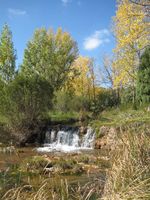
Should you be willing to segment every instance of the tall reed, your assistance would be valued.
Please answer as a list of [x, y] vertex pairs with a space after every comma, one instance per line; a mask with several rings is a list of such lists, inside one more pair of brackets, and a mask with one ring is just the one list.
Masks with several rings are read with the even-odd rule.
[[104, 189], [103, 200], [150, 200], [150, 139], [149, 135], [150, 131], [146, 134], [144, 130], [139, 132], [138, 133], [130, 129], [125, 130], [127, 131], [122, 131], [118, 136], [117, 146], [111, 151], [111, 162], [112, 166], [111, 170], [107, 173], [107, 180]]

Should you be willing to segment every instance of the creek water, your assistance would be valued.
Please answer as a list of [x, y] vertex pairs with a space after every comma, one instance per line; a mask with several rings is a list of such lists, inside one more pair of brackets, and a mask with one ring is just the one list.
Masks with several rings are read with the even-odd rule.
[[[99, 150], [94, 150], [94, 145], [95, 133], [93, 129], [89, 127], [87, 129], [84, 134], [80, 132], [80, 128], [78, 127], [65, 127], [57, 129], [53, 128], [48, 129], [45, 133], [44, 142], [40, 147], [33, 147], [17, 148], [16, 151], [12, 152], [13, 153], [7, 152], [0, 152], [0, 170], [1, 172], [6, 171], [13, 166], [18, 166], [23, 163], [25, 159], [29, 159], [33, 157], [34, 156], [48, 156], [52, 159], [56, 157], [61, 159], [62, 157], [64, 158], [69, 156], [72, 157], [76, 154], [77, 154], [82, 157], [83, 156], [90, 155], [94, 157], [94, 159], [97, 157], [103, 156], [104, 151], [103, 153]], [[89, 181], [89, 180], [93, 180], [97, 178], [103, 179], [105, 173], [101, 172], [93, 171], [92, 173], [88, 174], [84, 173], [81, 175], [63, 175], [55, 176], [51, 177], [51, 183], [56, 183], [57, 185], [60, 181], [60, 179], [64, 179], [68, 181], [68, 183], [75, 184], [75, 183], [79, 183], [83, 184]], [[32, 177], [30, 181], [35, 185], [40, 185], [42, 178], [44, 181], [45, 177], [44, 176], [39, 174], [39, 176], [36, 175]], [[25, 178], [23, 181], [28, 182], [28, 178]]]

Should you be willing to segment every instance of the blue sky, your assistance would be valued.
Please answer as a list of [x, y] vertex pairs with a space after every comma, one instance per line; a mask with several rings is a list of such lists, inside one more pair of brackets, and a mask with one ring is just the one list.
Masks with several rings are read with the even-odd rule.
[[15, 47], [17, 51], [17, 64], [21, 64], [23, 57], [23, 53], [27, 43], [32, 37], [34, 30], [41, 27], [52, 28], [55, 30], [60, 26], [65, 31], [67, 31], [71, 34], [75, 41], [77, 41], [79, 49], [79, 53], [84, 56], [87, 56], [95, 58], [97, 63], [101, 64], [103, 55], [106, 54], [110, 54], [114, 46], [114, 41], [113, 37], [111, 33], [111, 19], [115, 14], [115, 8], [116, 0], [0, 0], [0, 31], [4, 23], [8, 23], [10, 27], [13, 34], [13, 39]]

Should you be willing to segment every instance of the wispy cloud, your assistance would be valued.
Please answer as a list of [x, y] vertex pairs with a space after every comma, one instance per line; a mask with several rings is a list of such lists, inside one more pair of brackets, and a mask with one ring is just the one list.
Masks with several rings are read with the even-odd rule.
[[9, 8], [8, 11], [9, 15], [14, 16], [21, 16], [22, 14], [22, 16], [27, 14], [28, 13], [24, 10], [18, 9]]
[[81, 6], [81, 1], [79, 1], [81, 0], [77, 1], [77, 5], [80, 6]]
[[71, 2], [71, 0], [61, 0], [64, 6], [65, 5], [66, 7], [67, 4]]
[[92, 50], [97, 48], [101, 45], [105, 43], [109, 43], [110, 41], [109, 36], [110, 34], [108, 30], [107, 29], [104, 29], [96, 31], [95, 30], [94, 34], [93, 34], [90, 36], [84, 39], [83, 45], [85, 50]]
[[65, 6], [66, 6], [71, 3], [76, 3], [76, 5], [81, 6], [82, 3], [81, 0], [61, 0], [62, 4]]

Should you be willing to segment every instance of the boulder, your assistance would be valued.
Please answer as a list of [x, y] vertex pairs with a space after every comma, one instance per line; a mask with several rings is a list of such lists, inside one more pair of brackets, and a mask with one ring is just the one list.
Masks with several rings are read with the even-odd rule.
[[115, 128], [111, 127], [106, 127], [104, 126], [100, 128], [100, 138], [98, 138], [95, 142], [95, 149], [100, 149], [104, 148], [109, 149], [115, 148], [114, 147], [116, 143], [117, 135], [117, 130]]

